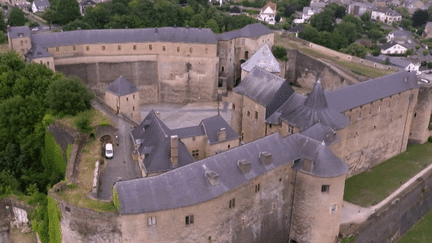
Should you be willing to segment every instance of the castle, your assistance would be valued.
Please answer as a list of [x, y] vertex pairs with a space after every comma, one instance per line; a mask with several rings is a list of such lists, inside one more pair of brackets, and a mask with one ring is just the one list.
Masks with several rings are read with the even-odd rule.
[[[116, 230], [107, 231], [103, 238], [113, 238], [123, 242], [336, 242], [338, 238], [345, 179], [380, 163], [404, 151], [409, 143], [424, 143], [429, 135], [428, 128], [432, 107], [430, 86], [418, 83], [416, 74], [405, 71], [326, 92], [319, 79], [308, 96], [296, 93], [284, 79], [277, 75], [277, 67], [260, 66], [255, 62], [242, 62], [247, 59], [256, 60], [268, 55], [265, 49], [256, 52], [265, 45], [273, 46], [273, 34], [260, 24], [253, 24], [239, 30], [216, 36], [204, 29], [168, 28], [136, 30], [103, 30], [66, 32], [50, 34], [28, 34], [24, 27], [10, 28], [9, 35], [11, 48], [27, 53], [28, 57], [66, 73], [82, 71], [83, 78], [93, 87], [105, 87], [120, 75], [116, 70], [129, 69], [124, 75], [136, 86], [143, 102], [192, 101], [215, 98], [217, 84], [232, 88], [235, 81], [241, 78], [240, 84], [233, 89], [231, 136], [224, 132], [229, 128], [225, 125], [205, 132], [200, 125], [182, 130], [170, 130], [151, 112], [131, 134], [139, 153], [139, 162], [144, 178], [116, 182], [113, 188], [113, 201], [119, 212], [111, 223]], [[199, 144], [208, 143], [212, 139], [223, 147], [211, 146], [196, 148]], [[61, 209], [71, 215], [75, 211], [62, 205]], [[173, 83], [177, 83], [181, 92], [175, 92]], [[206, 157], [195, 150], [209, 151]], [[238, 145], [239, 138], [246, 144]], [[192, 89], [191, 83], [200, 84]], [[72, 239], [64, 236], [65, 242]]]

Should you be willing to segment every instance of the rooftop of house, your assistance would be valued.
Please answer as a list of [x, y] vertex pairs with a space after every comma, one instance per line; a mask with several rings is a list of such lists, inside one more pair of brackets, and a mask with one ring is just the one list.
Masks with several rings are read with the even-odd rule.
[[282, 105], [294, 92], [294, 91], [286, 80], [267, 71], [259, 67], [255, 66], [251, 71], [241, 82], [235, 89], [234, 87], [234, 92], [244, 95], [265, 107], [266, 107], [266, 119]]
[[349, 118], [339, 112], [328, 106], [324, 91], [320, 81], [318, 80], [310, 94], [306, 97], [299, 94], [295, 93], [267, 120], [268, 123], [273, 124], [271, 123], [280, 124], [281, 120], [289, 124], [300, 128], [300, 131], [304, 131], [318, 123], [329, 127], [334, 130], [339, 130], [349, 125]]
[[393, 74], [370, 80], [358, 83], [358, 84], [348, 86], [335, 90], [327, 92], [326, 95], [328, 105], [339, 112], [343, 112], [390, 96], [412, 89], [418, 88], [417, 78], [415, 72], [402, 71]]
[[388, 7], [377, 7], [372, 11], [383, 13], [387, 13], [389, 9]]
[[81, 6], [95, 5], [96, 3], [95, 1], [91, 0], [83, 0], [78, 4]]
[[288, 30], [288, 32], [297, 33], [295, 32], [300, 32], [304, 30], [304, 27], [301, 25], [297, 25]]
[[314, 139], [318, 141], [326, 143], [324, 144], [328, 146], [329, 146], [339, 141], [339, 137], [336, 132], [335, 130], [328, 126], [324, 125], [320, 123], [317, 123], [304, 131], [300, 132], [302, 134], [306, 136]]
[[25, 37], [29, 37], [31, 32], [30, 33], [30, 28], [27, 26], [19, 26], [17, 27], [10, 27], [8, 31], [8, 35], [10, 38]]
[[36, 5], [35, 6], [42, 8], [43, 7], [49, 7], [50, 5], [50, 4], [48, 0], [36, 0], [32, 2]]
[[398, 67], [405, 68], [413, 62], [402, 57], [398, 57], [388, 56], [381, 54], [380, 55], [375, 57], [373, 56], [367, 55], [365, 58], [365, 59], [380, 63], [382, 63], [386, 61], [388, 57], [388, 59], [390, 64]]
[[217, 35], [216, 38], [219, 40], [230, 40], [235, 38], [244, 37], [255, 37], [259, 36], [273, 33], [274, 32], [267, 27], [260, 23], [254, 23], [256, 24], [251, 24], [244, 27], [238, 30], [232, 31]]
[[[347, 163], [336, 157], [325, 145], [318, 141], [301, 134], [294, 134], [283, 138], [277, 133], [224, 152], [166, 173], [156, 176], [117, 182], [114, 186], [118, 194], [121, 214], [133, 214], [151, 212], [189, 206], [210, 200], [238, 187], [268, 172], [286, 164], [293, 165], [296, 170], [319, 177], [333, 177], [345, 174], [348, 169]], [[305, 158], [313, 161], [313, 170], [303, 171], [302, 163]]]
[[[176, 136], [180, 139], [178, 149], [179, 156], [178, 159], [178, 167], [185, 166], [196, 161], [190, 155], [181, 139], [205, 135], [209, 144], [214, 144], [226, 141], [237, 139], [240, 137], [221, 116], [215, 116], [204, 119], [198, 126], [194, 126], [176, 129], [170, 129], [159, 119], [152, 109], [141, 124], [131, 132], [134, 143], [139, 146], [138, 150], [141, 155], [147, 155], [144, 160], [144, 165], [147, 172], [151, 173], [167, 171], [173, 169], [170, 159], [170, 146], [171, 136]], [[221, 130], [225, 130], [225, 139], [218, 138], [218, 134]]]
[[269, 7], [274, 11], [276, 11], [277, 7], [277, 5], [271, 1], [268, 1], [264, 7], [260, 9], [262, 10], [260, 11], [263, 11], [267, 9]]
[[217, 44], [217, 40], [211, 29], [205, 28], [166, 27], [161, 28], [129, 29], [109, 29], [87, 30], [83, 30], [67, 31], [51, 33], [39, 33], [31, 35], [32, 41], [44, 48], [51, 47], [85, 44], [114, 43], [126, 43], [165, 42], [195, 43], [210, 44]]
[[395, 42], [396, 41], [389, 41], [391, 42], [384, 43], [381, 47], [382, 50], [386, 50], [394, 46], [399, 45], [406, 48], [405, 46]]
[[32, 44], [32, 46], [30, 50], [26, 53], [26, 57], [29, 58], [30, 61], [35, 58], [41, 58], [48, 57], [52, 57], [52, 54], [51, 54], [43, 48], [36, 44]]
[[399, 17], [403, 16], [398, 12], [394, 10], [390, 9], [386, 12], [387, 15], [396, 17], [401, 16]]
[[107, 91], [108, 91], [118, 96], [128, 95], [129, 94], [134, 93], [139, 91], [139, 89], [134, 85], [130, 83], [127, 79], [122, 76], [121, 76], [118, 78], [107, 87]]
[[246, 71], [249, 72], [253, 69], [253, 67], [257, 66], [266, 70], [273, 73], [280, 73], [280, 65], [279, 63], [273, 55], [270, 49], [267, 44], [264, 44], [261, 48], [254, 53], [247, 61], [242, 64], [241, 63], [241, 68]]

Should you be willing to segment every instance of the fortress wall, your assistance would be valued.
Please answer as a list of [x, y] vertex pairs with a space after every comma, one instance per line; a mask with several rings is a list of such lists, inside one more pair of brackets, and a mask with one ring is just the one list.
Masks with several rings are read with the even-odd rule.
[[[265, 116], [266, 108], [246, 96], [243, 96], [242, 119], [242, 133], [244, 133], [243, 140], [245, 142], [250, 142], [259, 138], [266, 136], [266, 129]], [[256, 118], [256, 111], [258, 116]]]
[[348, 127], [338, 131], [337, 132], [340, 138], [340, 142], [330, 146], [335, 155], [345, 160], [349, 165], [349, 176], [355, 175], [397, 155], [406, 150], [413, 109], [417, 101], [417, 96], [418, 90], [409, 90], [402, 93], [376, 101], [372, 103], [361, 106], [345, 112], [344, 114], [350, 118], [350, 123]]
[[[292, 176], [291, 169], [292, 163], [288, 163], [261, 176], [235, 189], [209, 201], [191, 206], [180, 208], [148, 213], [122, 215], [119, 220], [122, 226], [123, 242], [158, 242], [162, 243], [193, 242], [265, 242], [271, 239], [275, 242], [288, 242], [289, 224], [291, 218], [292, 192]], [[189, 215], [194, 215], [194, 223], [190, 225], [185, 225], [185, 217]], [[148, 217], [156, 217], [156, 225], [148, 226]], [[229, 202], [235, 198], [235, 208], [229, 208]], [[255, 193], [255, 187], [260, 183], [260, 191]]]
[[423, 143], [427, 141], [430, 135], [429, 128], [429, 124], [431, 119], [432, 103], [432, 96], [431, 92], [432, 88], [431, 86], [424, 86], [419, 88], [418, 101], [414, 109], [412, 119], [409, 141], [411, 143], [419, 144]]
[[349, 227], [349, 225], [341, 225], [341, 232], [344, 236], [348, 236], [354, 233], [355, 243], [374, 243], [393, 242], [403, 235], [430, 210], [432, 209], [432, 171], [430, 171], [417, 180], [409, 187], [402, 191], [397, 197], [397, 198], [369, 217], [365, 224], [358, 226], [354, 224]]

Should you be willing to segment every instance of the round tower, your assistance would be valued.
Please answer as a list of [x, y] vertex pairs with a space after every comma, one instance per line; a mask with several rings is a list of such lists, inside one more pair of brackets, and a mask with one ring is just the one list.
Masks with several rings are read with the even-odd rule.
[[296, 161], [293, 167], [296, 171], [295, 176], [293, 208], [290, 231], [290, 242], [306, 242], [336, 243], [339, 232], [340, 218], [342, 210], [342, 206], [344, 189], [344, 184], [348, 167], [346, 163], [337, 157], [322, 143], [316, 147], [312, 144], [319, 141], [308, 139], [309, 140], [303, 147], [304, 152], [302, 158]]
[[413, 144], [420, 144], [426, 142], [430, 135], [429, 126], [431, 118], [432, 102], [432, 84], [421, 84], [419, 90], [417, 102], [412, 113], [412, 118], [408, 143]]

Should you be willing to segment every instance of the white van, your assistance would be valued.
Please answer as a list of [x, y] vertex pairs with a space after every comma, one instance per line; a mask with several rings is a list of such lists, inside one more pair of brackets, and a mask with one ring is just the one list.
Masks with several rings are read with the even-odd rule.
[[112, 158], [113, 158], [113, 145], [111, 143], [107, 143], [105, 147], [105, 157], [109, 159]]

